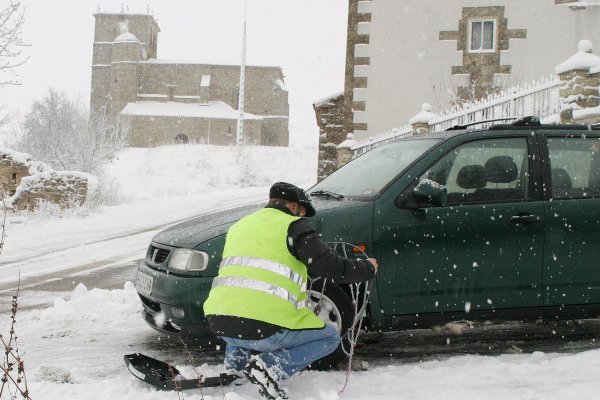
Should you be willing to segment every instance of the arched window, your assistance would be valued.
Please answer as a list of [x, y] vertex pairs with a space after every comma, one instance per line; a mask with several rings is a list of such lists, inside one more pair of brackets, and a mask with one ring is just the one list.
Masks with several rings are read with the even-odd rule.
[[175, 136], [174, 142], [177, 144], [187, 144], [189, 143], [189, 139], [187, 135], [183, 134], [179, 134]]

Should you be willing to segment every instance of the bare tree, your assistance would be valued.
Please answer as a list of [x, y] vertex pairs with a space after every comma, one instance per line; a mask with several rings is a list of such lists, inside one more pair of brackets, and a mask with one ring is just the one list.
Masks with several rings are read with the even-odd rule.
[[72, 162], [75, 170], [86, 172], [95, 172], [99, 166], [105, 162], [113, 159], [118, 151], [127, 144], [129, 127], [125, 120], [118, 119], [113, 121], [104, 113], [100, 113], [90, 116], [88, 111], [84, 109], [82, 114], [79, 118], [83, 124], [82, 129], [78, 129], [72, 139], [71, 145], [69, 149]]
[[24, 12], [21, 6], [21, 2], [9, 0], [8, 5], [0, 6], [0, 36], [0, 72], [13, 74], [13, 78], [7, 79], [3, 77], [0, 81], [0, 86], [7, 85], [17, 85], [21, 83], [14, 78], [16, 77], [15, 69], [25, 63], [28, 58], [22, 54], [22, 48], [27, 46], [22, 39], [22, 30], [24, 23]]
[[17, 287], [16, 292], [12, 299], [11, 324], [8, 338], [0, 334], [0, 342], [4, 347], [4, 358], [0, 366], [0, 399], [3, 393], [7, 393], [9, 399], [13, 399], [22, 398], [26, 400], [31, 400], [28, 389], [23, 358], [18, 345], [18, 338], [16, 332], [16, 317], [18, 306], [18, 299], [20, 288], [20, 275]]
[[[429, 75], [430, 84], [432, 89], [431, 94], [433, 98], [432, 102], [437, 110], [440, 112], [450, 111], [454, 107], [462, 107], [466, 104], [475, 102], [481, 98], [476, 96], [477, 87], [480, 83], [468, 77], [466, 82], [460, 82], [467, 85], [462, 87], [454, 80], [455, 76], [447, 75], [442, 69], [437, 77]], [[505, 74], [503, 79], [498, 82], [499, 86], [495, 87], [493, 91], [486, 93], [484, 97], [507, 90], [523, 84], [522, 71], [517, 71], [510, 74]]]
[[36, 100], [32, 105], [31, 112], [25, 115], [22, 126], [23, 133], [18, 145], [18, 149], [31, 154], [34, 158], [45, 162], [57, 169], [87, 172], [94, 173], [102, 163], [111, 159], [127, 143], [128, 125], [117, 120], [113, 121], [106, 115], [99, 113], [92, 116], [82, 102], [71, 101], [66, 95], [50, 88], [48, 94], [40, 100]]

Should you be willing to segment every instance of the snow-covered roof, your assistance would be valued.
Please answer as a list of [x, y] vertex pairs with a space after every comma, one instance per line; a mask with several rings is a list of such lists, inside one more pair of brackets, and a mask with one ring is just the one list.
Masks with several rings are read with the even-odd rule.
[[334, 94], [321, 99], [313, 103], [313, 106], [317, 107], [331, 103], [331, 101], [341, 96], [343, 96], [344, 92], [342, 91], [341, 91]]
[[590, 41], [586, 40], [581, 40], [578, 44], [578, 52], [562, 63], [555, 67], [555, 74], [561, 74], [568, 71], [577, 70], [588, 70], [596, 67], [600, 67], [600, 57], [592, 53], [592, 45]]
[[[121, 112], [122, 115], [143, 116], [155, 116], [196, 118], [238, 120], [238, 111], [234, 109], [226, 103], [219, 101], [213, 101], [205, 104], [172, 102], [162, 102], [142, 101], [144, 102], [128, 103]], [[244, 113], [244, 119], [249, 120], [259, 120], [263, 117], [248, 113]]]
[[0, 159], [8, 159], [15, 162], [22, 164], [28, 164], [32, 159], [31, 154], [19, 152], [5, 147], [0, 147]]
[[38, 161], [33, 160], [31, 155], [27, 153], [20, 152], [4, 147], [0, 147], [0, 160], [6, 159], [14, 163], [20, 164], [28, 168], [28, 170], [31, 175], [42, 172], [51, 171], [52, 169], [48, 164]]

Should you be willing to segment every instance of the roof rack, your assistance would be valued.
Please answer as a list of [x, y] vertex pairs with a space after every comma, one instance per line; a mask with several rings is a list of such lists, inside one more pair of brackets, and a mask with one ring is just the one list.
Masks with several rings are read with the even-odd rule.
[[514, 126], [542, 126], [541, 122], [539, 118], [535, 116], [525, 116], [523, 117], [518, 119], [509, 125]]
[[542, 124], [539, 118], [535, 116], [526, 116], [522, 117], [514, 117], [494, 119], [474, 122], [468, 124], [456, 125], [446, 129], [446, 131], [463, 130], [471, 126], [493, 122], [515, 120], [509, 124], [499, 124], [490, 126], [488, 129], [493, 130], [502, 130], [519, 129], [525, 127], [542, 127], [545, 129], [559, 129], [582, 130], [600, 130], [600, 124], [588, 125], [577, 125], [555, 124]]
[[[515, 127], [538, 126], [542, 125], [538, 117], [534, 116], [525, 116], [523, 117], [511, 117], [480, 121], [467, 124], [460, 125], [456, 125], [452, 127], [447, 129], [447, 131], [456, 130], [460, 130], [465, 129], [470, 126], [477, 125], [485, 123], [493, 122], [515, 120], [508, 126]], [[491, 129], [496, 126], [492, 126]], [[502, 126], [507, 126], [505, 125], [499, 125]]]
[[487, 123], [493, 122], [504, 121], [514, 120], [518, 118], [519, 117], [511, 117], [507, 118], [503, 118], [487, 120], [469, 123], [467, 124], [455, 125], [451, 127], [446, 129], [445, 131], [462, 130], [466, 129], [471, 126]]

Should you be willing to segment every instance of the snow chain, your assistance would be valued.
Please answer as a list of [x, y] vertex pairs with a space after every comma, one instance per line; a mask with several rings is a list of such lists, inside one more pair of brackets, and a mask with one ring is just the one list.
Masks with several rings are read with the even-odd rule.
[[[341, 346], [343, 351], [348, 357], [348, 363], [346, 369], [346, 375], [344, 384], [338, 393], [341, 395], [344, 391], [347, 385], [352, 367], [352, 363], [354, 351], [357, 344], [363, 319], [366, 314], [371, 288], [371, 281], [367, 281], [349, 284], [351, 299], [354, 310], [354, 316], [352, 324], [342, 336]], [[352, 259], [358, 255], [360, 259], [367, 259], [368, 257], [365, 253], [356, 246], [345, 242], [328, 242], [328, 244], [346, 258], [350, 258], [347, 251], [349, 247], [353, 250]], [[318, 316], [321, 307], [320, 303], [324, 295], [327, 279], [323, 279], [323, 284], [320, 293], [319, 302], [315, 306], [315, 312]], [[321, 278], [310, 279], [310, 285], [309, 290], [312, 290], [313, 283]], [[345, 348], [343, 340], [345, 336], [348, 339], [349, 349]], [[362, 290], [362, 301], [359, 309], [359, 298]]]

